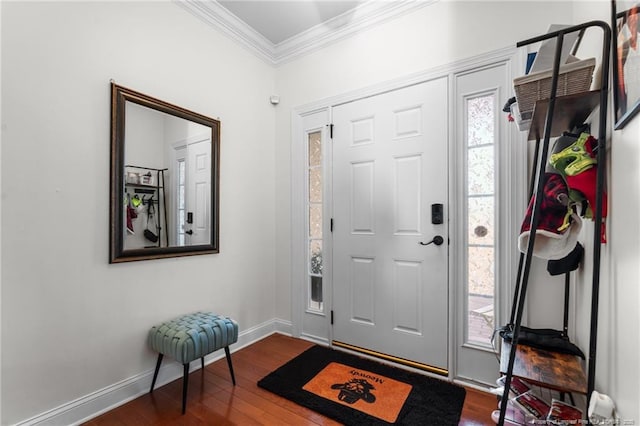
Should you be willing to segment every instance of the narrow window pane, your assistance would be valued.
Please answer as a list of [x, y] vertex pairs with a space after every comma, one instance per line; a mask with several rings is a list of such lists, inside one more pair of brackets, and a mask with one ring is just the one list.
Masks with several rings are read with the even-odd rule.
[[184, 209], [185, 207], [185, 187], [184, 185], [180, 185], [178, 188], [178, 208], [180, 209]]
[[183, 160], [179, 162], [179, 180], [183, 185], [185, 181], [186, 168], [185, 162], [184, 160]]
[[309, 158], [309, 166], [320, 166], [322, 158], [321, 151], [321, 133], [320, 131], [309, 134], [308, 140]]
[[493, 245], [495, 236], [494, 231], [494, 196], [486, 197], [472, 197], [468, 199], [468, 244]]
[[319, 303], [317, 302], [322, 302], [323, 298], [322, 291], [322, 277], [311, 276], [311, 301], [314, 302]]
[[179, 159], [177, 165], [178, 172], [177, 177], [177, 207], [176, 205], [177, 213], [177, 221], [174, 225], [177, 240], [176, 243], [179, 246], [185, 246], [185, 240], [184, 228], [185, 218], [185, 195], [186, 173], [186, 164], [184, 159]]
[[309, 237], [314, 238], [322, 238], [322, 205], [310, 205], [309, 208]]
[[468, 342], [482, 346], [490, 347], [494, 326], [495, 262], [495, 175], [495, 96], [493, 94], [466, 100], [467, 146], [467, 234], [467, 306], [465, 335]]
[[483, 247], [469, 247], [468, 252], [469, 259], [468, 268], [469, 283], [468, 292], [468, 304], [467, 329], [468, 341], [489, 346], [495, 325], [494, 320], [494, 270], [495, 266], [494, 261], [494, 252], [493, 248]]
[[494, 194], [494, 188], [495, 175], [494, 164], [494, 147], [493, 145], [474, 148], [468, 150], [468, 191], [469, 195], [486, 194]]
[[308, 271], [307, 306], [311, 311], [323, 312], [323, 289], [322, 272], [323, 268], [322, 251], [323, 205], [322, 145], [322, 131], [317, 131], [308, 134], [307, 149], [308, 149], [307, 184], [308, 236]]
[[494, 94], [470, 99], [467, 102], [468, 146], [488, 144], [493, 144], [495, 135], [494, 128]]
[[494, 249], [491, 247], [474, 247], [472, 246], [468, 248], [468, 263], [469, 285], [469, 294], [482, 296], [493, 297], [494, 291]]
[[322, 275], [323, 264], [322, 263], [322, 241], [318, 240], [312, 240], [310, 243], [310, 261], [309, 270], [310, 274], [317, 275]]
[[322, 203], [322, 169], [320, 168], [309, 169], [309, 201], [315, 203]]

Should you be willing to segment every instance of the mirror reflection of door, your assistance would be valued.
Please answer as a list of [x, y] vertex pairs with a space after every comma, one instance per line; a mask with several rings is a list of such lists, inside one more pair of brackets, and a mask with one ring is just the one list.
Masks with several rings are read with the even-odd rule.
[[173, 148], [174, 156], [173, 164], [176, 172], [173, 182], [173, 188], [176, 195], [173, 208], [172, 237], [173, 245], [182, 246], [208, 244], [210, 240], [210, 214], [209, 207], [211, 203], [211, 139], [205, 136], [204, 139], [197, 137], [188, 142], [176, 143]]
[[[127, 113], [125, 164], [133, 164], [148, 168], [164, 170], [164, 182], [153, 182], [158, 188], [154, 194], [146, 195], [155, 197], [155, 209], [150, 219], [147, 212], [133, 220], [134, 233], [123, 229], [125, 250], [144, 248], [151, 246], [164, 247], [211, 244], [210, 214], [211, 194], [211, 131], [209, 127], [140, 105], [128, 101], [126, 105]], [[154, 233], [159, 234], [159, 243], [153, 243], [145, 238], [144, 231], [149, 223]]]

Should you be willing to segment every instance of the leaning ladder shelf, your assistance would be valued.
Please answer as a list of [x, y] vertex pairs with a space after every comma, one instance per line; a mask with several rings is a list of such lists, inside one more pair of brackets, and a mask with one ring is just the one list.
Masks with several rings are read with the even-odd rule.
[[[587, 395], [587, 406], [594, 388], [595, 378], [600, 266], [604, 179], [606, 162], [607, 106], [609, 65], [611, 37], [610, 27], [603, 21], [592, 21], [519, 42], [517, 48], [555, 38], [556, 46], [551, 86], [551, 98], [536, 103], [528, 140], [535, 140], [537, 167], [532, 172], [530, 195], [535, 196], [531, 220], [531, 230], [526, 255], [521, 253], [511, 316], [513, 335], [511, 344], [503, 341], [500, 371], [505, 374], [505, 390], [510, 388], [512, 377], [516, 376], [538, 385], [564, 393], [581, 393]], [[586, 373], [583, 368], [581, 359], [576, 356], [569, 356], [546, 351], [534, 350], [518, 343], [536, 233], [538, 227], [543, 194], [544, 176], [550, 139], [584, 122], [596, 107], [599, 107], [599, 125], [597, 154], [596, 203], [594, 215], [593, 260], [589, 348]], [[563, 39], [566, 34], [585, 30], [598, 26], [603, 31], [600, 90], [560, 97], [556, 97]], [[507, 391], [500, 405], [499, 426], [504, 425], [508, 402]], [[568, 274], [565, 289], [565, 332], [567, 319]]]
[[[157, 194], [158, 198], [155, 202], [158, 206], [158, 210], [160, 210], [160, 197], [162, 200], [162, 215], [164, 218], [165, 242], [167, 247], [169, 244], [168, 225], [165, 186], [165, 173], [168, 169], [167, 168], [161, 169], [147, 167], [134, 165], [125, 165], [125, 169], [147, 170], [147, 171], [155, 173], [155, 184], [134, 183], [126, 182], [125, 178], [125, 187], [129, 187], [134, 188], [134, 192], [151, 193]], [[162, 243], [162, 240], [160, 232], [162, 228], [159, 222], [157, 222], [155, 228], [158, 236], [157, 247], [161, 247]]]

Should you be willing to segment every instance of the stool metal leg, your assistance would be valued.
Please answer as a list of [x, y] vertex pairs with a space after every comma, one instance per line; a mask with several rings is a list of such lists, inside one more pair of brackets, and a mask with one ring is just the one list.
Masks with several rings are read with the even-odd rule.
[[187, 364], [184, 364], [183, 383], [182, 407], [182, 414], [184, 415], [186, 411], [187, 391], [188, 387], [189, 367], [189, 363], [185, 363]]
[[228, 346], [227, 345], [224, 349], [225, 351], [226, 357], [232, 380], [233, 385], [235, 386], [236, 382], [233, 368], [232, 363], [230, 351]]
[[204, 372], [205, 365], [204, 361], [204, 357], [201, 357], [201, 367]]
[[151, 387], [149, 393], [152, 393], [159, 371], [162, 361], [163, 357], [163, 353], [159, 353], [152, 382]]

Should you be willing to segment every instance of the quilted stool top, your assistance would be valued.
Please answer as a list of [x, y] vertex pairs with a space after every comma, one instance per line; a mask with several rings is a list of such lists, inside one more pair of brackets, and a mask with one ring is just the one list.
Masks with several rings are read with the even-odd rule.
[[182, 364], [186, 364], [238, 341], [238, 325], [236, 321], [230, 318], [206, 312], [197, 312], [197, 313], [185, 315], [152, 327], [148, 336], [148, 344], [154, 350], [162, 354], [170, 356]]

